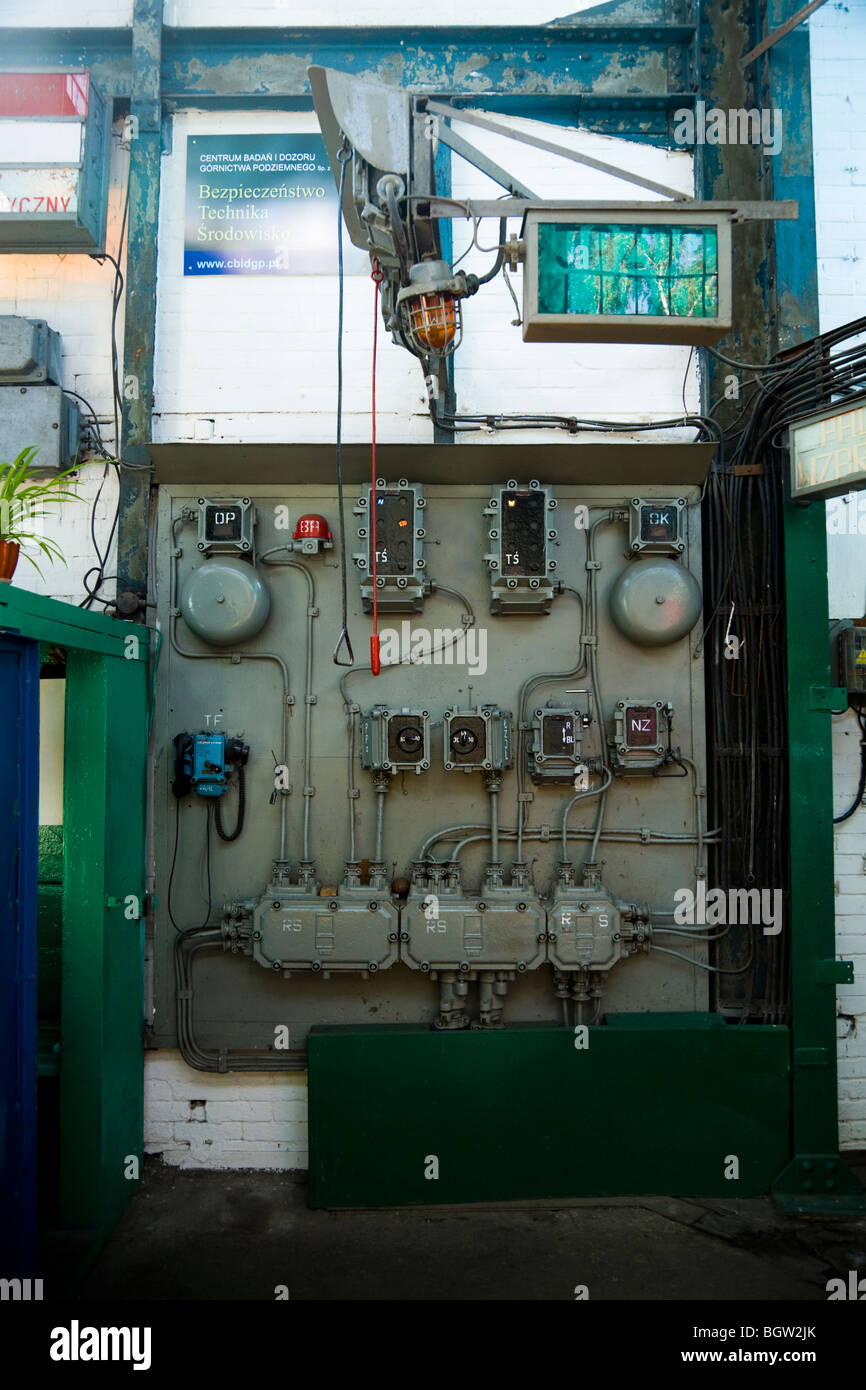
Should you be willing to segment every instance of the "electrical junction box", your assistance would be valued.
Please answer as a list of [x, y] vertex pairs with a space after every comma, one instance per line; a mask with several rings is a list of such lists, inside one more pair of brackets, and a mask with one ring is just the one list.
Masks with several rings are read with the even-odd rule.
[[206, 554], [233, 554], [246, 555], [252, 551], [256, 514], [250, 497], [233, 498], [229, 497], [210, 498], [198, 497], [198, 510], [195, 516], [198, 526], [197, 550]]
[[731, 213], [680, 209], [668, 203], [661, 206], [583, 209], [528, 209], [524, 220], [523, 237], [525, 245], [523, 339], [530, 342], [634, 342], [709, 345], [723, 337], [731, 328]]
[[420, 486], [401, 479], [393, 486], [379, 478], [374, 489], [368, 484], [353, 510], [362, 521], [358, 529], [358, 536], [363, 548], [352, 557], [362, 573], [361, 589], [364, 611], [371, 612], [373, 607], [374, 567], [373, 542], [373, 512], [375, 508], [375, 567], [378, 610], [385, 612], [420, 612], [429, 587], [424, 573], [426, 566], [422, 548], [426, 532], [421, 523], [425, 500]]
[[543, 907], [534, 893], [511, 886], [491, 886], [480, 895], [467, 894], [459, 884], [427, 886], [420, 880], [412, 889], [403, 916], [407, 936], [404, 957], [410, 968], [423, 972], [454, 971], [460, 976], [474, 979], [477, 971], [514, 972], [514, 976], [539, 968], [545, 961], [544, 938], [545, 916]]
[[12, 386], [3, 384], [0, 388], [0, 462], [10, 462], [26, 447], [35, 447], [38, 451], [33, 463], [38, 469], [63, 470], [76, 464], [80, 445], [80, 415], [75, 400], [64, 394], [59, 386], [47, 385]]
[[630, 534], [629, 547], [631, 551], [675, 555], [681, 554], [685, 549], [683, 529], [683, 515], [686, 504], [684, 499], [650, 499], [632, 498], [630, 502]]
[[61, 384], [61, 335], [50, 329], [45, 320], [33, 320], [18, 316], [0, 316], [0, 384]]
[[646, 909], [616, 901], [602, 885], [563, 888], [557, 893], [549, 914], [548, 938], [550, 958], [557, 970], [606, 972], [626, 956], [644, 947], [647, 940]]
[[866, 695], [866, 627], [852, 626], [841, 631], [838, 639], [839, 651], [840, 682], [847, 688], [849, 694]]
[[582, 747], [584, 726], [589, 724], [589, 716], [574, 707], [566, 708], [551, 705], [535, 710], [530, 739], [527, 745], [528, 768], [533, 782], [540, 785], [562, 785], [573, 784], [578, 769], [583, 766]]
[[430, 768], [430, 747], [429, 714], [427, 710], [413, 710], [406, 708], [396, 711], [380, 705], [361, 718], [362, 766], [369, 771], [392, 774], [409, 771], [420, 774]]
[[69, 71], [0, 73], [0, 252], [91, 253], [104, 251], [111, 142], [111, 106], [102, 96], [85, 69]]
[[673, 707], [660, 701], [653, 701], [637, 698], [628, 698], [617, 702], [615, 709], [615, 766], [620, 775], [650, 774], [664, 762], [665, 747], [662, 737], [667, 735], [667, 718], [673, 714]]
[[551, 489], [534, 479], [523, 485], [512, 479], [494, 492], [483, 513], [492, 520], [487, 536], [493, 545], [484, 557], [489, 568], [491, 588], [490, 614], [548, 613], [557, 587], [554, 577], [557, 566], [552, 549], [559, 533], [550, 526], [550, 514], [558, 506]]
[[258, 964], [289, 978], [295, 972], [318, 974], [326, 981], [332, 973], [359, 973], [368, 977], [396, 963], [399, 914], [386, 891], [372, 887], [341, 887], [336, 894], [323, 896], [295, 886], [273, 884], [252, 911], [252, 933], [240, 931], [244, 946]]
[[502, 771], [512, 765], [512, 715], [490, 706], [470, 710], [449, 709], [445, 711], [443, 718], [444, 731], [443, 740], [444, 767], [446, 771]]

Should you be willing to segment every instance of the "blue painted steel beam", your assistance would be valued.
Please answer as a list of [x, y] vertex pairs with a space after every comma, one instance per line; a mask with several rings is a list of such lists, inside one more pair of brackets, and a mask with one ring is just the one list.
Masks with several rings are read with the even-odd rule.
[[[569, 26], [441, 28], [313, 29], [164, 29], [161, 81], [165, 98], [178, 103], [204, 99], [274, 100], [308, 95], [307, 65], [318, 64], [414, 90], [477, 96], [516, 93], [525, 96], [601, 96], [631, 101], [641, 97], [663, 98], [689, 89], [690, 52], [695, 30], [688, 24], [573, 25]], [[116, 96], [130, 96], [132, 88], [131, 30], [40, 30], [0, 29], [4, 65], [69, 66], [88, 64], [105, 90]]]
[[158, 223], [160, 179], [161, 114], [160, 70], [162, 19], [162, 0], [134, 0], [132, 115], [138, 121], [137, 135], [130, 144], [129, 215], [124, 344], [124, 382], [134, 389], [126, 390], [122, 420], [121, 459], [143, 471], [121, 468], [118, 527], [117, 592], [145, 600], [147, 583], [147, 532], [150, 474], [143, 466], [148, 465], [153, 403]]

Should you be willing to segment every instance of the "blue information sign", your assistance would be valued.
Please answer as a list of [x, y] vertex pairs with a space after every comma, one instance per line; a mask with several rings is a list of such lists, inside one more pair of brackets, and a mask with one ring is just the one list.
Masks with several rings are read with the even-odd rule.
[[[188, 136], [184, 252], [184, 275], [204, 275], [336, 273], [337, 263], [337, 192], [321, 134], [285, 133], [276, 134], [204, 135]], [[358, 270], [356, 251], [347, 270]]]

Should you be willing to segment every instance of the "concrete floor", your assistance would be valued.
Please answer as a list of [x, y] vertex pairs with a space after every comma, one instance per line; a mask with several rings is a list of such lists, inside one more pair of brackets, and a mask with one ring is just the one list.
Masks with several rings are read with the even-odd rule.
[[[768, 1199], [736, 1200], [647, 1197], [536, 1202], [504, 1205], [325, 1211], [306, 1207], [306, 1183], [299, 1174], [189, 1171], [166, 1167], [156, 1158], [147, 1162], [144, 1184], [92, 1270], [83, 1291], [84, 1299], [186, 1300], [274, 1300], [276, 1285], [286, 1285], [291, 1300], [574, 1300], [576, 1285], [586, 1285], [591, 1300], [826, 1300], [826, 1280], [854, 1269], [866, 1275], [866, 1217], [795, 1217], [784, 1214]], [[866, 1181], [866, 1153], [846, 1156], [861, 1181]]]

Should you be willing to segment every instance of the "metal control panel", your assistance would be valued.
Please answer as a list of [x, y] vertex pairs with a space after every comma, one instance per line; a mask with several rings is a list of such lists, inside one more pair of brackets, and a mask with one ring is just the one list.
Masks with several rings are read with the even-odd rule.
[[[625, 579], [666, 580], [668, 565], [699, 592], [701, 547], [697, 485], [670, 492], [536, 479], [516, 471], [501, 484], [382, 479], [355, 494], [360, 546], [347, 573], [348, 624], [355, 665], [335, 666], [333, 655], [343, 619], [336, 489], [313, 479], [290, 487], [167, 485], [160, 487], [155, 575], [157, 611], [164, 638], [156, 679], [153, 779], [153, 1039], [231, 1069], [236, 1055], [269, 1055], [280, 1027], [302, 1053], [308, 1029], [325, 1023], [416, 1023], [439, 1030], [587, 1020], [608, 1013], [705, 1009], [709, 1000], [704, 940], [667, 936], [676, 891], [693, 885], [705, 859], [702, 623], [667, 625], [664, 644], [647, 645], [647, 623], [624, 624], [619, 591]], [[382, 670], [374, 677], [367, 657], [373, 590], [371, 504], [376, 510], [376, 585]], [[197, 742], [185, 750], [200, 782], [174, 794], [177, 731], [194, 730]], [[647, 545], [684, 545], [684, 550], [631, 554], [637, 525]], [[231, 741], [251, 751], [241, 780], [227, 756]], [[168, 920], [167, 885], [177, 838], [177, 853]]]
[[353, 557], [361, 574], [361, 593], [365, 612], [372, 611], [374, 586], [377, 592], [377, 605], [384, 612], [420, 612], [427, 589], [424, 573], [426, 563], [422, 552], [425, 530], [421, 522], [425, 501], [421, 487], [402, 479], [393, 485], [380, 478], [374, 487], [368, 484], [353, 510], [360, 519], [357, 535], [362, 547]]
[[492, 544], [485, 558], [490, 572], [491, 593], [490, 610], [493, 614], [548, 613], [557, 588], [555, 578], [558, 563], [552, 550], [558, 534], [551, 522], [557, 503], [550, 488], [533, 479], [526, 483], [511, 479], [490, 498], [484, 513], [492, 521], [487, 535]]

